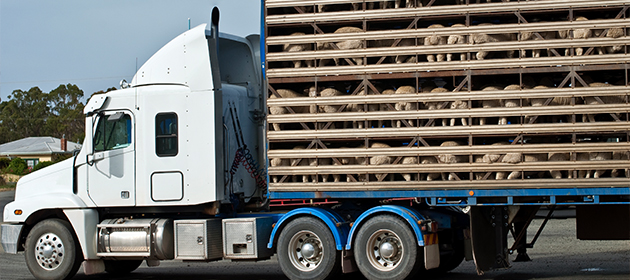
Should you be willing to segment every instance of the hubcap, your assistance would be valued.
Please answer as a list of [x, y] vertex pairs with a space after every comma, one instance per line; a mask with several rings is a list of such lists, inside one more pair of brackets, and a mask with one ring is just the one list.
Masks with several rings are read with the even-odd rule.
[[46, 233], [39, 237], [35, 249], [35, 255], [38, 263], [43, 269], [48, 270], [53, 270], [57, 268], [63, 261], [64, 257], [64, 246], [60, 238], [56, 234], [52, 233]]
[[320, 238], [313, 232], [305, 230], [297, 233], [290, 239], [288, 251], [290, 260], [294, 267], [302, 271], [311, 271], [317, 268], [322, 261], [323, 249]]
[[390, 271], [397, 267], [401, 262], [404, 249], [399, 237], [392, 231], [386, 229], [382, 229], [375, 232], [369, 237], [366, 248], [366, 252], [368, 259], [372, 266], [381, 271]]

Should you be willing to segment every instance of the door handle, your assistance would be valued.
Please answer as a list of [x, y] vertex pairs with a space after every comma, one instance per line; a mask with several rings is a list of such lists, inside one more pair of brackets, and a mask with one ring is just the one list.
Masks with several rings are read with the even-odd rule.
[[98, 153], [96, 154], [88, 155], [87, 158], [87, 160], [90, 165], [97, 161], [103, 160], [104, 158], [104, 153]]

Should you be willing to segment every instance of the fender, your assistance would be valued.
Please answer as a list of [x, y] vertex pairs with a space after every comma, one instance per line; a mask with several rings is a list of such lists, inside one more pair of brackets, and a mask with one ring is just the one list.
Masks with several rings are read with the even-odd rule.
[[[49, 209], [72, 209], [87, 208], [87, 207], [83, 200], [77, 195], [70, 193], [60, 193], [49, 193], [31, 196], [10, 203], [5, 206], [3, 221], [13, 223], [20, 223], [24, 222], [34, 213], [40, 210]], [[23, 211], [21, 215], [16, 215], [14, 211], [19, 209]]]
[[64, 213], [70, 222], [79, 241], [85, 260], [95, 259], [99, 259], [96, 254], [97, 252], [97, 242], [96, 238], [97, 234], [97, 225], [99, 220], [98, 211], [95, 209], [64, 209]]
[[285, 214], [275, 225], [271, 234], [269, 242], [267, 246], [269, 249], [273, 248], [275, 237], [279, 229], [283, 228], [284, 224], [297, 216], [314, 216], [323, 221], [328, 226], [332, 233], [335, 241], [337, 250], [343, 250], [344, 245], [346, 244], [349, 228], [343, 219], [338, 214], [324, 209], [308, 207], [309, 208], [301, 208], [293, 210]]
[[386, 205], [374, 207], [368, 210], [361, 214], [353, 224], [348, 236], [346, 247], [347, 251], [351, 250], [352, 243], [354, 234], [357, 228], [363, 223], [365, 219], [378, 213], [392, 213], [402, 218], [409, 223], [416, 236], [418, 242], [418, 246], [424, 246], [424, 238], [420, 227], [419, 222], [426, 220], [423, 216], [413, 209], [407, 208], [402, 206], [392, 205]]

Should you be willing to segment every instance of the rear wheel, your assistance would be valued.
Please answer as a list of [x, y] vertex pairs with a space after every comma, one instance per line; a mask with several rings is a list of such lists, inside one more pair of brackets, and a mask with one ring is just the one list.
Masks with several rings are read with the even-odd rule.
[[359, 230], [356, 237], [354, 247], [354, 254], [357, 265], [359, 269], [366, 278], [372, 280], [400, 280], [407, 279], [414, 275], [423, 263], [422, 250], [418, 247], [415, 235], [406, 222], [396, 216], [390, 215], [380, 215], [369, 219], [365, 223]]
[[25, 256], [27, 267], [35, 278], [40, 279], [70, 279], [76, 274], [83, 260], [83, 256], [78, 243], [73, 233], [71, 225], [66, 221], [59, 219], [49, 219], [37, 223], [29, 233], [26, 240], [25, 247]]
[[278, 259], [281, 269], [287, 277], [293, 280], [321, 280], [334, 278], [340, 272], [340, 254], [337, 252], [334, 239], [332, 234], [326, 225], [318, 219], [311, 217], [301, 217], [290, 222], [282, 231], [279, 237], [278, 244]]
[[124, 275], [129, 273], [135, 270], [142, 264], [142, 260], [104, 260], [105, 270], [108, 273], [114, 275]]

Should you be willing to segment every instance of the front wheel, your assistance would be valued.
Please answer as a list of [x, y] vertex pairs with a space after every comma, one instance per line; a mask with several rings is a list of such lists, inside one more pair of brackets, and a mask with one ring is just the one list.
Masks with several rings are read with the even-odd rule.
[[279, 237], [278, 244], [278, 259], [281, 269], [287, 277], [293, 280], [322, 280], [334, 278], [340, 270], [340, 254], [337, 252], [334, 239], [331, 232], [325, 224], [316, 218], [310, 217], [301, 217], [290, 222], [282, 231]]
[[49, 219], [37, 223], [30, 232], [27, 237], [25, 245], [25, 257], [27, 266], [33, 276], [38, 279], [70, 279], [76, 274], [83, 260], [83, 256], [77, 241], [73, 233], [71, 225], [66, 221], [59, 219]]
[[400, 280], [407, 279], [414, 275], [423, 263], [422, 250], [419, 250], [415, 235], [406, 222], [396, 216], [390, 215], [380, 215], [369, 219], [365, 223], [359, 230], [356, 237], [354, 247], [354, 254], [357, 265], [362, 274], [368, 279], [373, 280]]

